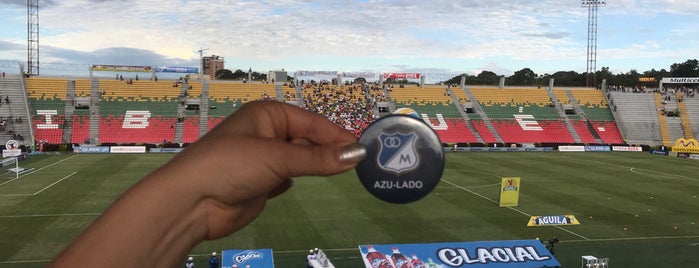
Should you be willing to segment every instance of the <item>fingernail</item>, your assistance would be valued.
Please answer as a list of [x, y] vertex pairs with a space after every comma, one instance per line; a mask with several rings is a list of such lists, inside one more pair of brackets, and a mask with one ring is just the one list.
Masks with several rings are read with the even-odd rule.
[[353, 143], [346, 146], [340, 149], [339, 156], [339, 161], [343, 163], [358, 163], [366, 157], [366, 151], [365, 147], [361, 144], [357, 143]]

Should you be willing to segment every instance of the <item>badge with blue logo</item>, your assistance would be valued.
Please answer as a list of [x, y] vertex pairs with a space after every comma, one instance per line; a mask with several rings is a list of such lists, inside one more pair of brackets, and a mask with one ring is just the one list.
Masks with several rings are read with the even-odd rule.
[[401, 133], [395, 133], [391, 134], [381, 133], [378, 138], [381, 147], [377, 159], [378, 166], [384, 170], [400, 174], [415, 169], [419, 164], [419, 157], [416, 151], [416, 147], [417, 135], [414, 133], [409, 133], [405, 134]]
[[360, 180], [365, 188], [372, 194], [382, 200], [394, 203], [406, 203], [415, 201], [427, 195], [439, 183], [444, 167], [444, 154], [441, 143], [435, 131], [419, 118], [403, 115], [390, 115], [373, 122], [363, 133], [358, 141], [366, 147], [367, 156], [355, 169]]

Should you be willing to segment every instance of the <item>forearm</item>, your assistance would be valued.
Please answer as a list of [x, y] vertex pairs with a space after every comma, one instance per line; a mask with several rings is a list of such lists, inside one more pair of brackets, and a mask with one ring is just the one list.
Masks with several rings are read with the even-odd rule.
[[162, 169], [150, 175], [130, 189], [110, 207], [63, 252], [55, 259], [51, 266], [56, 267], [72, 267], [76, 264], [86, 267], [175, 267], [192, 248], [206, 237], [207, 204], [202, 198], [189, 196], [198, 194], [186, 187], [187, 183], [177, 182], [181, 178], [165, 176], [167, 172]]

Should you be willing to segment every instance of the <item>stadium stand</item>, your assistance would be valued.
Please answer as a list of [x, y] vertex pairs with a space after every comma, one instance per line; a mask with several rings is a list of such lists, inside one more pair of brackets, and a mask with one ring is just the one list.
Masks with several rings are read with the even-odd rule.
[[[424, 115], [444, 143], [543, 143], [564, 144], [577, 143], [575, 134], [585, 144], [621, 144], [625, 141], [604, 95], [600, 90], [586, 89], [556, 88], [550, 92], [540, 88], [506, 87], [502, 89], [494, 87], [469, 87], [468, 91], [457, 88], [450, 89], [440, 85], [418, 87], [413, 85], [389, 86], [384, 90], [374, 84], [336, 86], [325, 83], [304, 84], [301, 88], [277, 87], [273, 84], [218, 81], [184, 83], [180, 80], [142, 81], [125, 81], [112, 79], [58, 78], [31, 77], [27, 79], [27, 89], [36, 138], [52, 143], [63, 143], [67, 138], [74, 143], [83, 143], [91, 138], [91, 129], [98, 128], [100, 143], [136, 143], [193, 142], [244, 104], [254, 100], [274, 100], [290, 102], [324, 115], [337, 124], [359, 135], [379, 114], [376, 102], [390, 101], [390, 106], [411, 108]], [[93, 97], [94, 87], [98, 87], [98, 109], [72, 109], [70, 96], [84, 99]], [[625, 95], [609, 95], [622, 114], [632, 113], [624, 103]], [[564, 115], [553, 104], [553, 97], [561, 105], [575, 105], [579, 113]], [[207, 113], [185, 109], [190, 102], [207, 102]], [[481, 111], [467, 114], [459, 110], [462, 103], [472, 103]], [[637, 137], [634, 141], [657, 141], [652, 137]], [[91, 116], [99, 117], [95, 126], [91, 126]], [[46, 128], [48, 116], [55, 127]], [[687, 111], [693, 109], [693, 103], [687, 103]], [[697, 120], [687, 114], [685, 121]], [[572, 119], [567, 127], [566, 118]], [[199, 118], [207, 118], [203, 123]]]
[[273, 84], [250, 83], [219, 81], [211, 81], [208, 88], [209, 98], [209, 113], [208, 128], [210, 129], [222, 121], [222, 119], [234, 112], [245, 103], [256, 100], [270, 100], [277, 99], [277, 93]]
[[426, 115], [443, 143], [474, 143], [479, 142], [474, 134], [467, 125], [449, 93], [454, 94], [455, 99], [461, 103], [469, 102], [469, 99], [463, 90], [456, 88], [452, 90], [447, 90], [445, 86], [438, 85], [434, 86], [426, 86], [422, 88], [412, 85], [407, 85], [403, 87], [391, 87], [389, 91], [390, 96], [396, 103], [396, 107], [404, 107], [413, 109], [422, 116]]
[[304, 109], [318, 113], [326, 117], [332, 122], [344, 128], [358, 136], [376, 117], [377, 111], [374, 106], [373, 93], [377, 90], [370, 88], [368, 84], [361, 85], [339, 86], [331, 85], [326, 83], [312, 84], [303, 84], [304, 103], [301, 105]]
[[483, 121], [484, 120], [478, 119], [473, 119], [475, 120], [471, 120], [476, 130], [481, 136], [484, 142], [487, 143], [497, 143], [498, 141], [496, 138], [487, 127]]
[[[618, 92], [609, 92], [610, 103], [614, 105], [612, 109], [616, 109], [618, 127], [626, 143], [633, 144], [661, 144], [662, 140], [660, 132], [660, 125], [657, 114], [658, 112], [653, 94]], [[605, 123], [605, 130], [607, 128]]]
[[128, 81], [101, 79], [98, 81], [101, 94], [99, 106], [100, 119], [99, 126], [99, 141], [103, 143], [157, 143], [174, 142], [175, 124], [179, 115], [177, 111], [182, 88], [173, 81], [162, 80], [158, 81], [143, 80], [139, 81]]
[[602, 91], [593, 89], [572, 89], [570, 91], [577, 101], [579, 106], [584, 112], [588, 119], [594, 121], [613, 121], [614, 119], [609, 108], [608, 104]]
[[33, 78], [25, 79], [30, 109], [32, 114], [32, 122], [34, 129], [34, 135], [36, 140], [54, 144], [58, 144], [62, 143], [65, 111], [65, 100], [68, 80], [65, 78]]
[[694, 91], [690, 91], [692, 92], [685, 97], [683, 102], [685, 106], [685, 113], [691, 125], [691, 131], [695, 140], [699, 135], [699, 98], [694, 98]]

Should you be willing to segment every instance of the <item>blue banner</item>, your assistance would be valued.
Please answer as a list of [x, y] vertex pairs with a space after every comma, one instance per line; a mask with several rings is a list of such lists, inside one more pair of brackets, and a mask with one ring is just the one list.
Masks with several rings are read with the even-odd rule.
[[272, 249], [264, 249], [242, 250], [223, 250], [221, 260], [222, 268], [273, 268], [274, 266]]
[[79, 146], [73, 147], [73, 151], [76, 153], [83, 154], [93, 154], [110, 153], [110, 147], [106, 146], [88, 146], [82, 145], [84, 146]]
[[591, 152], [611, 152], [611, 148], [608, 146], [586, 146], [585, 149], [586, 151]]
[[661, 155], [668, 156], [669, 154], [669, 152], [668, 151], [652, 150], [649, 152], [652, 154]]
[[491, 268], [504, 267], [556, 267], [561, 265], [539, 240], [510, 240], [505, 241], [460, 242], [450, 243], [416, 244], [373, 245], [360, 245], [359, 249], [366, 268], [380, 267], [385, 268], [428, 267], [487, 267]]
[[178, 67], [162, 66], [158, 66], [160, 67], [155, 67], [155, 71], [157, 72], [168, 73], [197, 73], [199, 72], [199, 68], [193, 67]]

